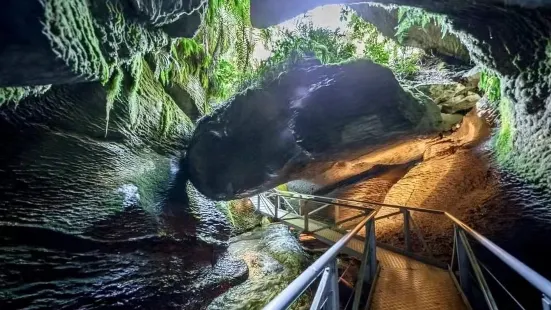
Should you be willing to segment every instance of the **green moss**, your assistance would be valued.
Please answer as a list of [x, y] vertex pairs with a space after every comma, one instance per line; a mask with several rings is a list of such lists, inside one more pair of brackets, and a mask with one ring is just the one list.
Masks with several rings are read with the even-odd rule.
[[501, 84], [500, 80], [498, 76], [490, 73], [487, 71], [482, 71], [481, 74], [478, 86], [480, 90], [484, 92], [490, 102], [496, 104], [500, 102], [501, 96]]
[[143, 87], [141, 83], [144, 66], [145, 61], [139, 53], [131, 61], [129, 70], [130, 72], [131, 84], [130, 89], [127, 95], [128, 107], [129, 105], [130, 120], [131, 126], [135, 128], [138, 124], [138, 104], [137, 100], [138, 94], [138, 88]]
[[254, 212], [254, 207], [248, 203], [248, 198], [243, 200], [239, 200], [227, 202], [217, 202], [217, 207], [225, 216], [231, 224], [234, 230], [234, 233], [238, 234], [249, 230], [261, 224], [262, 217]]
[[500, 127], [498, 132], [494, 140], [494, 149], [496, 153], [496, 157], [500, 163], [505, 163], [510, 157], [511, 152], [513, 149], [513, 140], [515, 128], [514, 129], [513, 119], [514, 121], [513, 110], [510, 102], [507, 98], [502, 98], [500, 102], [498, 107], [500, 114]]
[[37, 86], [15, 87], [8, 87], [0, 88], [0, 106], [6, 103], [12, 102], [17, 104], [18, 103], [25, 98], [29, 96], [37, 96], [43, 94], [50, 89], [51, 85], [46, 85], [42, 86]]
[[94, 80], [98, 79], [105, 83], [109, 77], [109, 67], [101, 50], [99, 41], [95, 33], [93, 19], [89, 7], [90, 3], [86, 0], [75, 0], [71, 1], [59, 0], [49, 0], [44, 2], [45, 11], [44, 26], [44, 32], [51, 42], [52, 48], [58, 57], [64, 61], [76, 74], [81, 75], [90, 80]]
[[115, 101], [121, 94], [123, 88], [122, 81], [123, 83], [124, 74], [121, 68], [119, 66], [112, 75], [106, 86], [107, 87], [106, 92], [106, 136], [108, 128], [110, 116], [110, 112], [113, 107]]

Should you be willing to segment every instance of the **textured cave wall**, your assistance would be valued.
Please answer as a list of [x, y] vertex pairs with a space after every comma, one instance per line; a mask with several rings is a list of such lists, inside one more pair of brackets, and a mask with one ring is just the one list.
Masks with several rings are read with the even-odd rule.
[[297, 172], [304, 164], [338, 158], [340, 153], [356, 148], [377, 147], [410, 136], [433, 133], [441, 128], [442, 119], [438, 107], [431, 102], [419, 102], [410, 94], [403, 90], [389, 69], [366, 60], [336, 65], [316, 65], [306, 62], [297, 65], [272, 80], [267, 80], [259, 89], [249, 89], [199, 122], [189, 147], [187, 159], [181, 163], [182, 169], [189, 171], [190, 179], [201, 192], [210, 198], [230, 199], [264, 191], [298, 176]]
[[[0, 122], [2, 151], [0, 159], [0, 308], [128, 308], [199, 309], [230, 286], [247, 278], [246, 265], [229, 257], [225, 251], [231, 231], [228, 223], [214, 202], [201, 195], [178, 170], [177, 159], [188, 144], [194, 126], [192, 120], [201, 112], [181, 85], [163, 87], [154, 77], [154, 62], [147, 56], [170, 43], [172, 37], [191, 36], [198, 30], [206, 1], [166, 1], [10, 0], [3, 4], [0, 25], [0, 77], [0, 88]], [[41, 96], [23, 98], [31, 93]]]
[[243, 262], [233, 260], [222, 253], [230, 234], [230, 227], [213, 202], [202, 196], [185, 180], [176, 180], [177, 165], [174, 158], [189, 140], [192, 124], [185, 114], [176, 109], [175, 121], [164, 134], [159, 125], [163, 110], [151, 108], [150, 98], [138, 95], [139, 123], [131, 125], [127, 103], [117, 102], [112, 112], [107, 134], [105, 134], [105, 90], [98, 82], [54, 87], [39, 99], [28, 99], [15, 106], [4, 107], [0, 112], [3, 150], [0, 155], [0, 233], [1, 239], [0, 308], [53, 307], [57, 306], [97, 308], [116, 305], [122, 308], [155, 307], [197, 309], [226, 289], [228, 285], [242, 280], [247, 271]]
[[0, 89], [0, 103], [12, 100], [19, 100], [27, 95], [40, 94], [34, 86], [58, 85], [90, 81], [100, 81], [105, 84], [116, 68], [125, 64], [129, 64], [136, 58], [155, 51], [170, 44], [172, 38], [192, 37], [200, 27], [202, 14], [206, 7], [206, 0], [174, 1], [169, 0], [133, 1], [111, 0], [110, 1], [66, 0], [9, 0], [2, 5], [0, 28], [0, 87], [21, 87], [17, 89]]
[[[379, 3], [405, 5], [424, 8], [428, 11], [447, 15], [456, 34], [469, 51], [471, 59], [477, 64], [500, 76], [502, 80], [502, 90], [505, 100], [499, 104], [502, 117], [501, 128], [494, 147], [502, 165], [534, 182], [547, 187], [551, 186], [551, 176], [546, 172], [551, 168], [548, 154], [551, 154], [551, 124], [549, 118], [551, 99], [550, 93], [551, 89], [551, 45], [549, 37], [551, 30], [551, 4], [547, 2], [522, 0], [504, 2], [491, 0], [479, 1], [467, 1], [445, 0], [434, 1], [422, 0], [386, 0]], [[291, 6], [291, 1], [275, 1], [253, 0], [251, 6], [253, 24], [258, 27], [265, 27], [297, 15], [320, 5], [338, 2], [343, 3], [354, 3], [358, 1], [303, 1], [297, 6]]]

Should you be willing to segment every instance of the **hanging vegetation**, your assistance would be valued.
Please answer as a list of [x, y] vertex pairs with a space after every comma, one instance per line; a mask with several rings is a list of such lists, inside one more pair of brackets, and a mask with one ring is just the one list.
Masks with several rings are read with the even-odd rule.
[[[243, 72], [248, 70], [253, 44], [251, 32], [248, 0], [235, 0], [231, 1], [209, 0], [208, 5], [203, 17], [203, 23], [193, 39], [181, 38], [172, 40], [168, 45], [147, 53], [136, 53], [130, 61], [122, 62], [115, 66], [107, 83], [107, 90], [106, 117], [109, 121], [109, 113], [116, 101], [124, 102], [129, 105], [131, 124], [137, 125], [138, 116], [131, 112], [136, 110], [136, 97], [148, 91], [141, 89], [142, 85], [157, 83], [165, 87], [179, 86], [189, 93], [199, 111], [203, 114], [210, 112], [212, 103], [221, 97], [225, 98], [230, 96], [229, 92], [223, 88], [223, 82], [227, 77], [217, 72], [220, 64], [232, 66], [232, 72]], [[144, 83], [143, 76], [144, 65], [149, 66], [153, 72], [151, 80]], [[163, 118], [162, 131], [166, 133], [171, 117]], [[123, 80], [131, 81], [129, 89], [123, 87]], [[121, 15], [117, 14], [119, 20]]]
[[[45, 8], [46, 14], [45, 33], [52, 42], [52, 47], [60, 58], [64, 59], [73, 70], [92, 80], [99, 80], [106, 88], [106, 135], [109, 127], [110, 114], [113, 108], [120, 104], [128, 105], [124, 108], [130, 113], [129, 118], [133, 127], [139, 125], [138, 98], [151, 93], [151, 89], [143, 89], [157, 83], [162, 87], [180, 87], [189, 93], [201, 114], [210, 111], [212, 102], [230, 96], [231, 92], [223, 87], [227, 76], [218, 72], [220, 66], [231, 67], [232, 72], [244, 72], [250, 69], [251, 56], [253, 48], [252, 31], [250, 24], [250, 0], [205, 0], [202, 4], [204, 8], [201, 25], [193, 38], [171, 38], [160, 28], [152, 28], [125, 15], [125, 5], [122, 1], [92, 2], [85, 0], [76, 1], [74, 6], [67, 6], [62, 0], [48, 0]], [[0, 104], [7, 102], [17, 102], [30, 95], [38, 95], [44, 93], [50, 86], [40, 87], [18, 87], [0, 88]], [[168, 117], [158, 126], [162, 132], [166, 132]], [[63, 36], [74, 32], [87, 34], [84, 36]], [[151, 75], [143, 74], [147, 70], [153, 70]], [[156, 99], [171, 98], [166, 94]]]
[[448, 33], [450, 29], [445, 16], [443, 15], [426, 12], [426, 11], [420, 8], [409, 7], [405, 6], [398, 7], [398, 24], [396, 28], [396, 33], [395, 35], [401, 43], [406, 38], [409, 31], [412, 27], [417, 26], [421, 27], [422, 29], [426, 29], [427, 26], [432, 23], [439, 26], [441, 28], [442, 38], [444, 38]]

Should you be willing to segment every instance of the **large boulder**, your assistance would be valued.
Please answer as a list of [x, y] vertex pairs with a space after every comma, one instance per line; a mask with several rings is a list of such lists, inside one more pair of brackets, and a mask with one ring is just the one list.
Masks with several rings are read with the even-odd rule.
[[294, 172], [306, 163], [336, 159], [345, 151], [361, 147], [376, 147], [409, 136], [430, 133], [438, 129], [441, 124], [441, 117], [437, 106], [431, 102], [421, 103], [401, 87], [389, 69], [366, 60], [334, 65], [297, 65], [275, 79], [266, 81], [260, 88], [250, 89], [235, 97], [233, 101], [215, 111], [212, 115], [203, 118], [198, 124], [188, 150], [187, 159], [182, 162], [183, 170], [188, 170], [190, 179], [200, 192], [211, 198], [228, 199], [245, 196], [271, 188], [289, 180]]
[[[522, 176], [547, 187], [551, 187], [551, 176], [547, 171], [551, 170], [551, 165], [547, 155], [551, 152], [551, 123], [548, 116], [551, 111], [551, 71], [549, 34], [551, 30], [551, 2], [531, 0], [500, 1], [492, 0], [386, 0], [377, 2], [385, 4], [394, 4], [420, 7], [430, 12], [443, 14], [447, 16], [455, 34], [467, 48], [473, 61], [501, 78], [502, 92], [505, 98], [499, 105], [501, 116], [501, 128], [495, 146], [500, 162]], [[331, 1], [306, 0], [295, 6], [293, 0], [251, 0], [251, 7], [253, 25], [263, 27], [269, 26], [293, 17], [318, 6], [330, 3], [358, 3], [353, 0]]]

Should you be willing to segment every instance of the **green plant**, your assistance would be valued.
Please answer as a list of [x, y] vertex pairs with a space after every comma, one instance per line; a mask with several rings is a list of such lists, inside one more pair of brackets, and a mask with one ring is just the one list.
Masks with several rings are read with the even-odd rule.
[[496, 152], [497, 158], [499, 162], [504, 163], [509, 157], [510, 159], [510, 154], [513, 149], [514, 126], [513, 122], [514, 118], [511, 104], [509, 100], [505, 98], [502, 98], [499, 103], [498, 108], [500, 115], [500, 125], [499, 130], [497, 134], [494, 139], [494, 148]]
[[288, 61], [294, 62], [306, 55], [313, 55], [324, 64], [337, 63], [351, 59], [355, 56], [356, 48], [354, 44], [346, 38], [346, 34], [342, 30], [338, 29], [333, 31], [325, 28], [315, 27], [311, 21], [300, 20], [295, 31], [285, 30], [278, 30], [278, 38], [272, 44], [272, 56], [262, 65], [267, 66], [273, 66]]
[[398, 23], [395, 35], [400, 42], [401, 42], [406, 38], [409, 31], [413, 26], [418, 26], [424, 29], [431, 23], [440, 26], [443, 39], [449, 31], [450, 28], [447, 22], [446, 16], [438, 14], [429, 13], [424, 10], [420, 8], [409, 7], [405, 6], [398, 7]]
[[419, 64], [422, 51], [414, 48], [401, 46], [393, 40], [383, 36], [373, 24], [367, 22], [357, 14], [349, 9], [344, 9], [341, 13], [341, 20], [348, 21], [347, 26], [350, 33], [350, 39], [363, 46], [363, 56], [371, 60], [376, 63], [387, 66], [399, 77], [403, 78], [411, 75], [415, 73], [419, 70]]
[[480, 77], [478, 86], [480, 90], [484, 92], [490, 102], [495, 103], [499, 103], [501, 98], [501, 84], [500, 80], [498, 76], [490, 73], [487, 71], [482, 71]]

